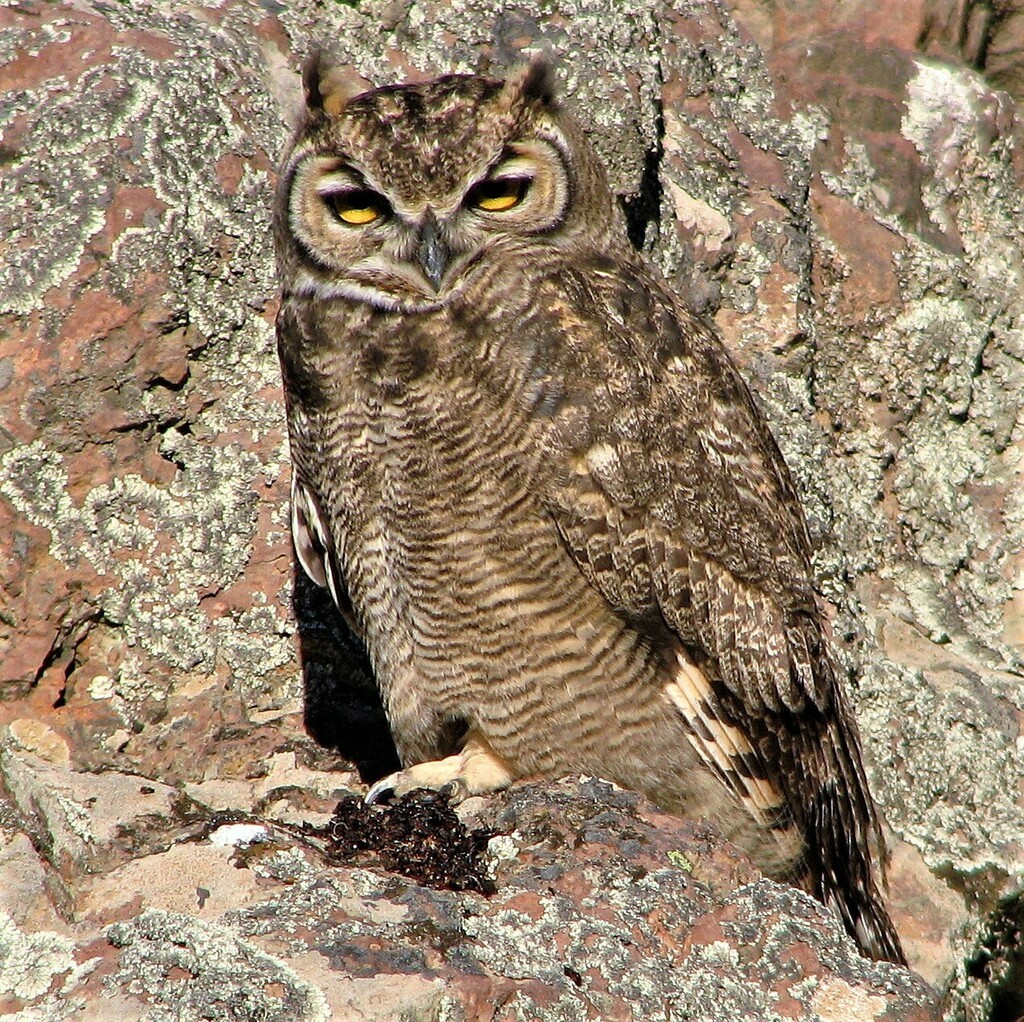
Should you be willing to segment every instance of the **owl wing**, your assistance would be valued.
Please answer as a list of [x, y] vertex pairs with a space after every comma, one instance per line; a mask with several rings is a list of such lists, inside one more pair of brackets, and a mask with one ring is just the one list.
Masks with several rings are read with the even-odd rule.
[[653, 364], [644, 352], [612, 335], [602, 347], [609, 357], [595, 386], [596, 371], [569, 374], [591, 384], [566, 396], [546, 438], [551, 448], [543, 461], [553, 466], [544, 502], [580, 569], [620, 615], [656, 638], [668, 625], [673, 677], [664, 694], [679, 709], [697, 753], [757, 817], [784, 822], [787, 794], [780, 789], [780, 758], [765, 720], [783, 714], [796, 720], [810, 708], [827, 709], [832, 685], [811, 665], [816, 611], [799, 509], [778, 451], [754, 411], [749, 394], [731, 365], [699, 324], [687, 324], [689, 330]]
[[[664, 695], [679, 708], [697, 752], [757, 818], [775, 827], [797, 826], [806, 842], [805, 881], [877, 955], [900, 961], [899, 941], [881, 905], [871, 868], [871, 849], [881, 830], [862, 767], [859, 737], [827, 643], [814, 593], [806, 527], [791, 476], [748, 390], [716, 336], [638, 269], [634, 277], [593, 274], [577, 285], [608, 310], [599, 344], [570, 309], [559, 314], [560, 357], [540, 371], [532, 399], [539, 414], [549, 416], [539, 462], [548, 467], [543, 502], [580, 569], [620, 615], [658, 643], [668, 628], [675, 668]], [[536, 350], [551, 352], [550, 340]]]
[[348, 593], [344, 578], [339, 566], [329, 528], [314, 492], [302, 477], [298, 469], [293, 468], [291, 492], [291, 532], [297, 559], [308, 577], [319, 586], [329, 589], [334, 602], [351, 630], [358, 637], [362, 636]]
[[752, 714], [825, 712], [834, 701], [834, 678], [816, 669], [822, 657], [823, 639], [813, 586], [806, 527], [788, 469], [748, 390], [713, 332], [655, 289], [648, 279], [619, 281], [615, 292], [599, 295], [609, 312], [603, 338], [594, 339], [592, 329], [563, 316], [560, 364], [550, 366], [547, 385], [558, 390], [558, 401], [534, 398], [541, 414], [554, 407], [542, 443], [546, 480], [543, 501], [581, 570], [621, 614], [637, 621], [663, 619], [699, 661], [712, 661], [723, 688]]

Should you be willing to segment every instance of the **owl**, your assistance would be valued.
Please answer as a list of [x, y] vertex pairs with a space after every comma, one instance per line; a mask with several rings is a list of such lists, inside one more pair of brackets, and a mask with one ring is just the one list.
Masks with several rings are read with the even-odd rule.
[[337, 85], [327, 62], [314, 57], [304, 71], [306, 111], [282, 161], [274, 234], [283, 295], [277, 325], [293, 466], [292, 533], [299, 563], [332, 597], [366, 647], [404, 769], [373, 786], [367, 799], [426, 785], [460, 795], [495, 791], [518, 778], [594, 774], [645, 794], [670, 812], [708, 819], [768, 874], [798, 884], [834, 910], [867, 955], [904, 961], [872, 870], [883, 858], [879, 819], [867, 786], [858, 734], [815, 597], [806, 526], [790, 474], [750, 393], [714, 331], [687, 309], [633, 248], [596, 152], [553, 94], [549, 70], [536, 62], [502, 81], [466, 74], [358, 93]]

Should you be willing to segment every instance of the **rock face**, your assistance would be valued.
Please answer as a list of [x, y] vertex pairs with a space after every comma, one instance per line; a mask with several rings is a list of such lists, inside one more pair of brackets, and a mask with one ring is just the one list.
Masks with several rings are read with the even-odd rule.
[[136, 1018], [643, 1018], [692, 1017], [927, 1018], [929, 995], [907, 972], [861, 962], [813, 902], [754, 876], [697, 823], [673, 820], [598, 784], [518, 789], [473, 812], [490, 828], [497, 895], [430, 891], [371, 867], [331, 868], [294, 838], [277, 836], [241, 870], [203, 836], [217, 820], [325, 818], [339, 793], [392, 767], [393, 757], [366, 664], [319, 591], [295, 575], [287, 532], [287, 454], [272, 325], [276, 297], [268, 222], [274, 168], [298, 94], [297, 61], [318, 40], [373, 85], [450, 70], [501, 69], [536, 48], [554, 51], [565, 96], [604, 154], [635, 238], [688, 300], [716, 321], [764, 406], [804, 494], [840, 653], [851, 671], [873, 787], [893, 830], [892, 906], [915, 969], [950, 990], [950, 1012], [969, 1018], [1014, 1017], [1024, 964], [1015, 933], [1024, 878], [1022, 653], [1024, 649], [1024, 292], [1022, 150], [1012, 99], [1014, 13], [997, 11], [986, 60], [948, 26], [976, 15], [911, 4], [896, 23], [878, 4], [852, 18], [848, 5], [736, 2], [733, 18], [712, 0], [618, 3], [467, 0], [452, 2], [109, 4], [21, 4], [0, 10], [0, 565], [0, 1007], [42, 1017]]
[[706, 826], [665, 816], [633, 795], [597, 781], [519, 787], [501, 800], [462, 807], [471, 824], [492, 833], [486, 858], [498, 889], [489, 897], [427, 888], [379, 869], [330, 867], [308, 846], [270, 841], [234, 858], [218, 839], [223, 827], [206, 840], [139, 857], [108, 873], [81, 904], [75, 926], [37, 930], [0, 915], [0, 996], [31, 1004], [38, 1018], [345, 1020], [438, 1020], [645, 1019], [700, 1018], [928, 1020], [931, 994], [923, 981], [895, 965], [866, 962], [819, 904], [801, 893], [762, 879]]

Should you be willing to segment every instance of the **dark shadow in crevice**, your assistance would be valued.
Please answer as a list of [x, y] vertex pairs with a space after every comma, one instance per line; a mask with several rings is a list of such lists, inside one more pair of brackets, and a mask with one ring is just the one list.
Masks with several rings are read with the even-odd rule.
[[370, 783], [398, 769], [400, 765], [390, 733], [379, 693], [365, 649], [349, 629], [334, 605], [329, 593], [312, 582], [300, 568], [296, 566], [292, 602], [299, 633], [299, 650], [304, 682], [304, 722], [309, 735], [320, 745], [336, 750], [338, 754], [353, 763], [365, 783]]
[[1000, 903], [989, 924], [987, 936], [967, 965], [967, 975], [990, 986], [991, 1010], [988, 1022], [1017, 1022], [1024, 1017], [1024, 903], [1024, 896], [1016, 895]]
[[657, 233], [660, 223], [662, 196], [660, 177], [660, 165], [662, 157], [662, 151], [659, 137], [659, 144], [647, 151], [642, 175], [637, 192], [633, 195], [620, 198], [620, 203], [625, 217], [628, 236], [633, 247], [639, 251], [648, 251], [657, 239]]

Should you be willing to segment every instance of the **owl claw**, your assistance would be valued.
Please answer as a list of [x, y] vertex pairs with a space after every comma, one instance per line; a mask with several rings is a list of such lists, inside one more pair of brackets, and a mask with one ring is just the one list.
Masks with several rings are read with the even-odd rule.
[[447, 800], [452, 805], [457, 805], [469, 798], [471, 794], [465, 778], [461, 777], [457, 777], [443, 785], [439, 790], [439, 794]]
[[382, 801], [384, 796], [395, 793], [395, 786], [399, 777], [401, 772], [396, 772], [381, 779], [374, 783], [367, 793], [364, 798], [364, 804], [371, 805]]
[[426, 788], [439, 791], [453, 803], [457, 804], [472, 795], [483, 795], [507, 787], [515, 777], [509, 765], [492, 750], [486, 740], [475, 732], [470, 732], [460, 753], [440, 760], [423, 762], [386, 776], [373, 785], [364, 798], [365, 804], [375, 804], [389, 794], [400, 796], [418, 788]]

